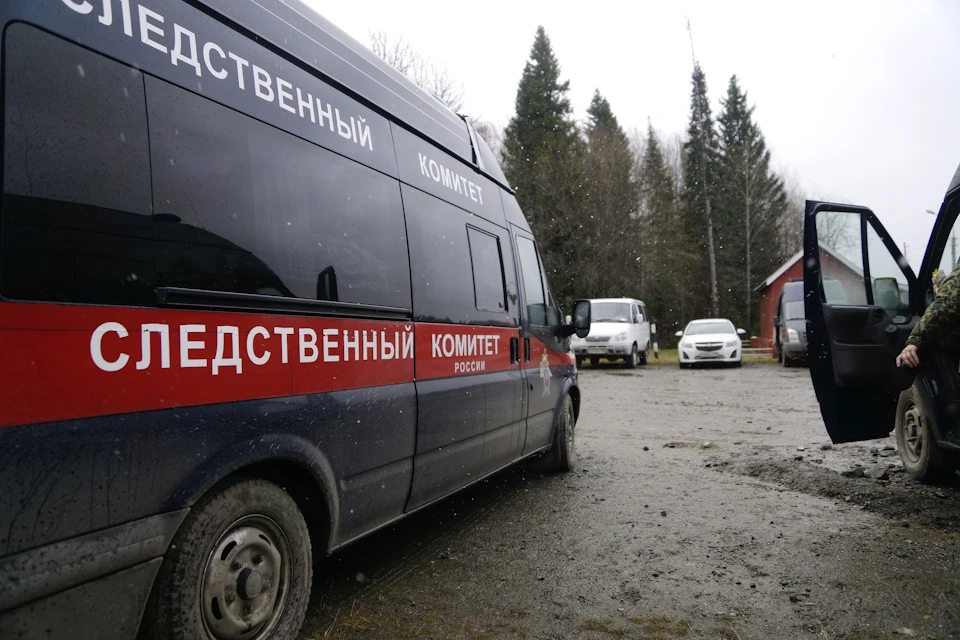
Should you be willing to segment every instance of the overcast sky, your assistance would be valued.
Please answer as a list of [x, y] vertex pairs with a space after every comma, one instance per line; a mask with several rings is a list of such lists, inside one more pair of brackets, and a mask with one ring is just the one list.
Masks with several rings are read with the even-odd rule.
[[570, 81], [570, 97], [580, 120], [596, 87], [607, 97], [623, 127], [644, 129], [648, 118], [665, 135], [684, 132], [688, 117], [692, 61], [686, 21], [691, 21], [696, 55], [705, 71], [715, 116], [731, 75], [738, 74], [778, 167], [794, 176], [810, 198], [835, 199], [872, 208], [900, 246], [908, 244], [907, 258], [917, 271], [935, 217], [924, 212], [937, 209], [960, 160], [960, 3], [956, 0], [749, 2], [710, 1], [614, 2], [545, 2], [524, 0], [476, 2], [335, 2], [304, 0], [322, 15], [369, 47], [369, 32], [381, 30], [404, 39], [463, 82], [466, 113], [504, 126], [512, 116], [518, 83], [538, 25], [544, 25], [561, 67], [562, 78]]

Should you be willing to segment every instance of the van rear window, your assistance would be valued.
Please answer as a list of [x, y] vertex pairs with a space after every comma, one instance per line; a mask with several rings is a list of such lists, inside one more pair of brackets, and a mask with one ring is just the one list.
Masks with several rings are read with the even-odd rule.
[[18, 24], [9, 27], [5, 40], [4, 188], [0, 232], [0, 292], [8, 298], [83, 303], [155, 305], [159, 286], [355, 303], [410, 309], [411, 297], [405, 225], [397, 180], [219, 104], [29, 26]]
[[153, 240], [148, 139], [143, 77], [138, 71], [24, 24], [9, 26], [4, 41], [4, 136], [2, 225], [0, 229], [0, 290], [7, 298], [70, 302], [137, 304], [155, 302]]
[[346, 158], [156, 78], [146, 78], [157, 217], [157, 277], [158, 285], [410, 308], [410, 287], [404, 219], [398, 181]]

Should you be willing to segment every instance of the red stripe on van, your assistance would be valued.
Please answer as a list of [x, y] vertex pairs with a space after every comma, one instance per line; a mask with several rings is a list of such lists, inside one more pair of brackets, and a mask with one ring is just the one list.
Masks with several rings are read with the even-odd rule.
[[418, 380], [432, 379], [519, 369], [519, 363], [510, 363], [510, 338], [520, 338], [518, 328], [422, 323], [416, 323], [416, 376]]
[[[414, 373], [414, 327], [412, 323], [234, 313], [28, 303], [0, 304], [0, 427], [157, 409], [313, 393], [412, 382]], [[149, 364], [144, 356], [144, 345], [149, 344]]]

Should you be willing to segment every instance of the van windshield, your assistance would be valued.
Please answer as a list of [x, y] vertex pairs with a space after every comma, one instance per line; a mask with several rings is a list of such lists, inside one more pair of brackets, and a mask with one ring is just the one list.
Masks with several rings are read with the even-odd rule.
[[630, 322], [630, 307], [629, 303], [606, 302], [600, 302], [591, 304], [592, 322], [602, 322], [625, 323]]
[[804, 302], [802, 300], [798, 301], [789, 301], [784, 303], [784, 320], [799, 320], [805, 318]]

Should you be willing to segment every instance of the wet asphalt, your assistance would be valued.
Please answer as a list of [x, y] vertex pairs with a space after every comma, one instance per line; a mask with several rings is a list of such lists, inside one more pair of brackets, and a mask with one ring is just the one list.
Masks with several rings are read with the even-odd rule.
[[749, 363], [740, 369], [682, 370], [660, 365], [627, 370], [613, 364], [581, 370], [583, 402], [576, 430], [579, 465], [575, 472], [544, 476], [518, 464], [319, 563], [302, 638], [464, 638], [592, 639], [596, 638], [839, 639], [960, 638], [960, 482], [934, 487], [913, 482], [902, 472], [892, 439], [830, 447], [807, 370]]

